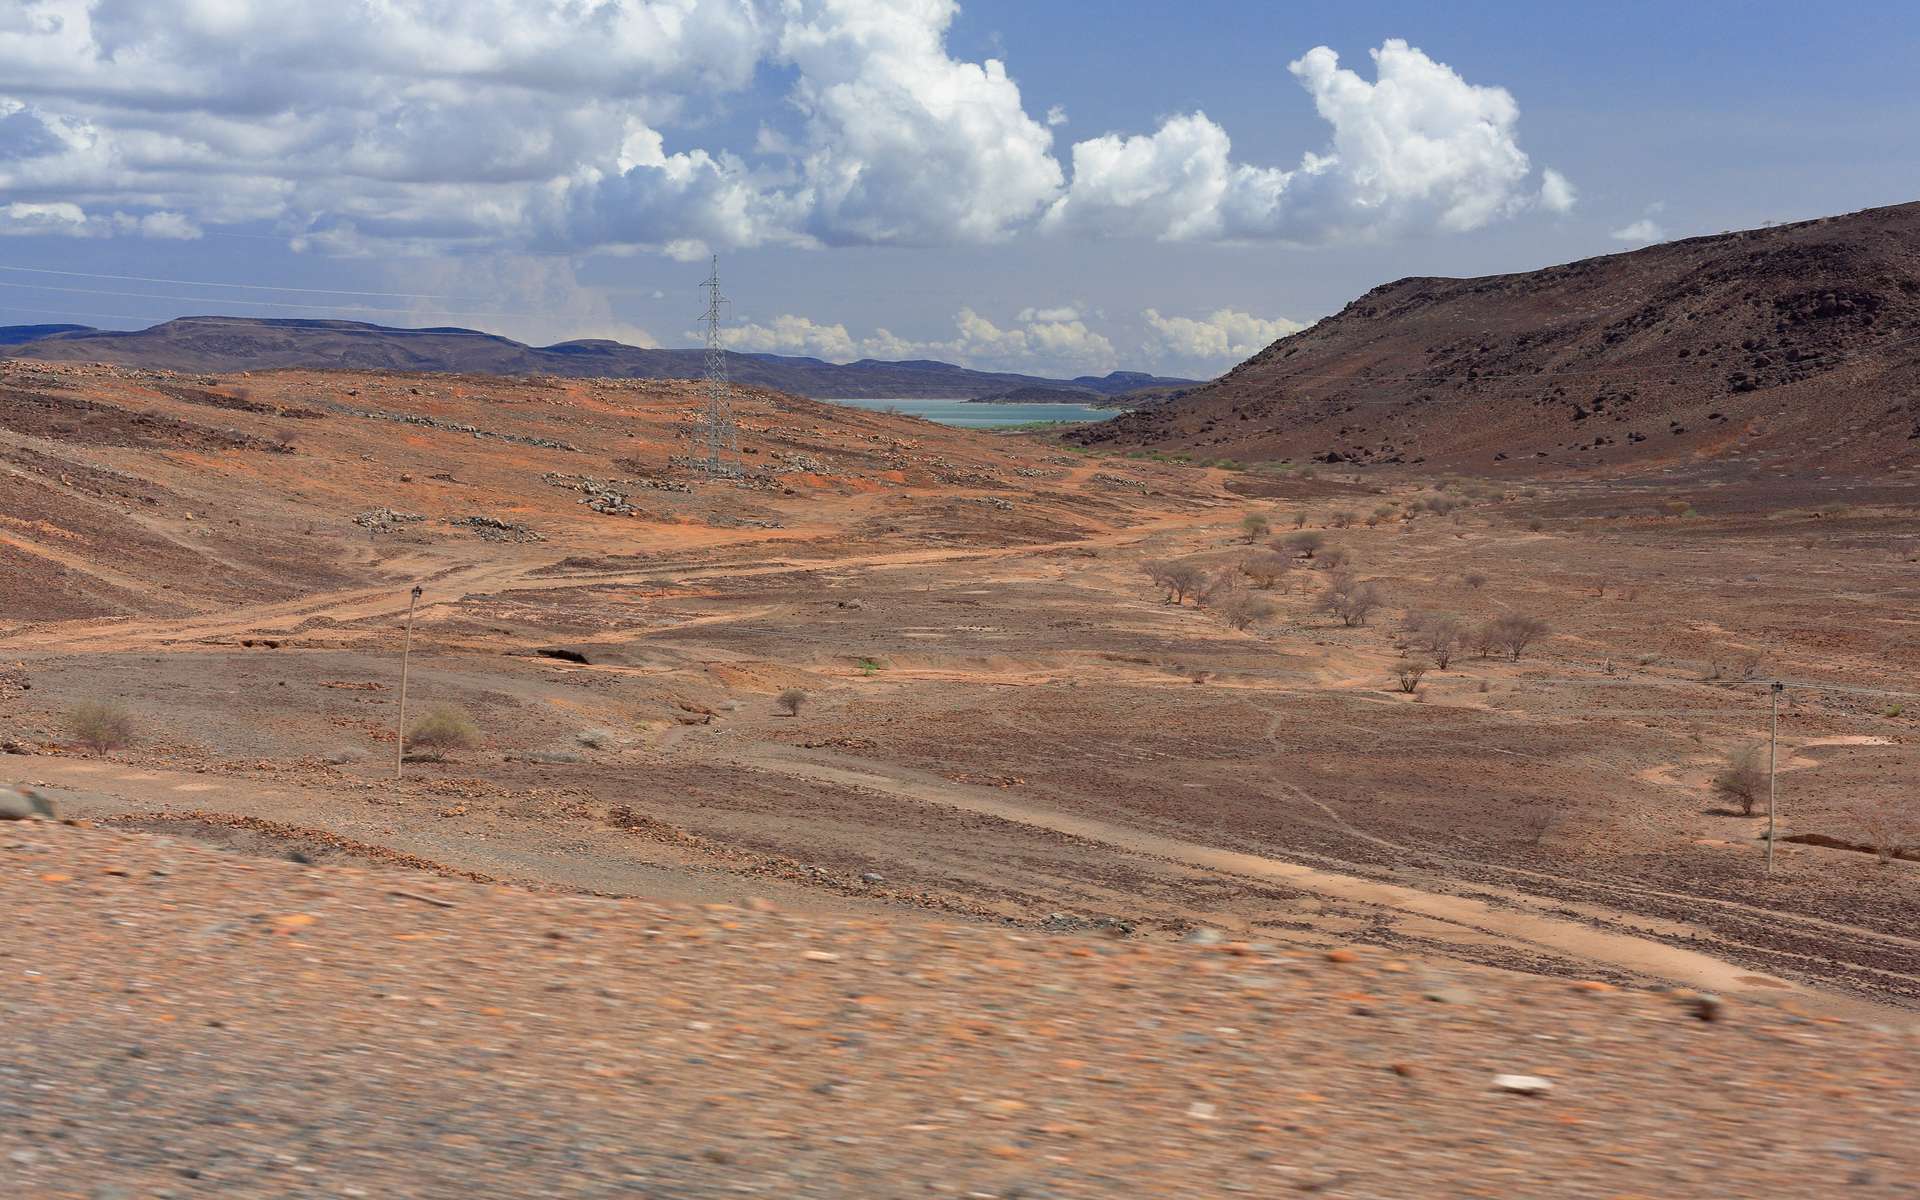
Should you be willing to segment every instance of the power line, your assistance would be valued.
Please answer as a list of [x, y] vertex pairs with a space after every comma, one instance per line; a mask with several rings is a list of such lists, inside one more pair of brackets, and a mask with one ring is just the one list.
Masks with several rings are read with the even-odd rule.
[[[1621, 679], [1532, 678], [1518, 682], [1597, 687], [1738, 688], [1771, 688], [1776, 680], [1677, 680]], [[1777, 680], [1788, 690], [1822, 691], [1920, 700], [1920, 692], [1912, 692], [1786, 680]]]
[[28, 267], [0, 264], [0, 271], [41, 274], [70, 277], [160, 283], [193, 286], [214, 287], [320, 295], [345, 295], [417, 299], [467, 299], [456, 295], [312, 288], [156, 277]]
[[0, 279], [0, 287], [73, 294], [93, 295], [215, 305], [242, 305], [331, 312], [385, 313], [390, 314], [430, 313], [443, 316], [479, 317], [536, 316], [541, 314], [511, 311], [455, 310], [413, 306], [405, 308], [344, 304], [321, 304], [226, 297], [189, 296], [71, 287]]

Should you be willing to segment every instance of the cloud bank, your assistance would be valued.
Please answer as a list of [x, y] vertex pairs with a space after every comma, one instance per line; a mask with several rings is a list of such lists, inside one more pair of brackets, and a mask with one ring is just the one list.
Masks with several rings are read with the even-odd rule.
[[[648, 250], [683, 256], [751, 246], [970, 245], [1041, 230], [1064, 236], [1321, 243], [1426, 230], [1468, 231], [1534, 208], [1560, 213], [1574, 204], [1574, 186], [1552, 169], [1536, 172], [1518, 142], [1518, 104], [1503, 88], [1475, 84], [1399, 39], [1373, 50], [1374, 79], [1341, 66], [1332, 49], [1312, 48], [1289, 68], [1329, 128], [1328, 142], [1281, 166], [1236, 161], [1227, 131], [1200, 111], [1170, 116], [1153, 132], [1108, 132], [1059, 148], [1064, 109], [1030, 115], [1006, 63], [955, 59], [946, 46], [955, 0], [391, 0], [343, 8], [264, 0], [14, 0], [0, 19], [0, 232], [181, 237], [224, 225], [270, 226], [302, 246], [343, 254], [412, 249], [565, 252]], [[738, 109], [764, 114], [751, 145], [702, 144]]]

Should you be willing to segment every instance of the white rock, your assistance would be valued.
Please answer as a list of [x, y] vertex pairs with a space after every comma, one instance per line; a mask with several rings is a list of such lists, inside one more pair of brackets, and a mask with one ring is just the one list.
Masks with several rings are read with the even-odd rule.
[[1500, 1074], [1493, 1077], [1493, 1085], [1497, 1090], [1528, 1095], [1538, 1095], [1550, 1091], [1554, 1085], [1549, 1080], [1536, 1076], [1512, 1074]]

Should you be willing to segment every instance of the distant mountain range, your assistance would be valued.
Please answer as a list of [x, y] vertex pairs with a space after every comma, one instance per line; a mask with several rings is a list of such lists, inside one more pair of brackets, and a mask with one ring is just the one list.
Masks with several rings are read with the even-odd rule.
[[[79, 325], [0, 326], [0, 354], [13, 358], [106, 363], [183, 372], [219, 374], [280, 368], [341, 368], [443, 373], [618, 378], [698, 378], [705, 373], [704, 350], [640, 348], [608, 340], [577, 340], [537, 348], [504, 337], [461, 328], [399, 329], [357, 322], [208, 316], [181, 318], [138, 331], [103, 330]], [[1110, 397], [1143, 388], [1191, 385], [1194, 381], [1123, 372], [1063, 380], [1018, 374], [977, 371], [935, 360], [830, 362], [815, 358], [728, 352], [727, 367], [732, 380], [814, 398], [975, 399], [1027, 387], [1067, 390], [1090, 398]]]

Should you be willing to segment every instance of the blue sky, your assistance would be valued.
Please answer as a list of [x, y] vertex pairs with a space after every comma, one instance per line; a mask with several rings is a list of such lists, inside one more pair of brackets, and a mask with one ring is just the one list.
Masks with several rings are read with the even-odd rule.
[[205, 311], [476, 326], [543, 343], [581, 335], [686, 345], [707, 252], [720, 253], [742, 348], [847, 357], [938, 357], [989, 367], [1069, 374], [1121, 367], [1207, 375], [1392, 277], [1513, 271], [1676, 237], [1913, 200], [1920, 175], [1920, 16], [1912, 5], [1648, 4], [1019, 3], [989, 0], [418, 0], [297, 7], [266, 0], [10, 0], [0, 18], [0, 324], [64, 320], [120, 328]]

